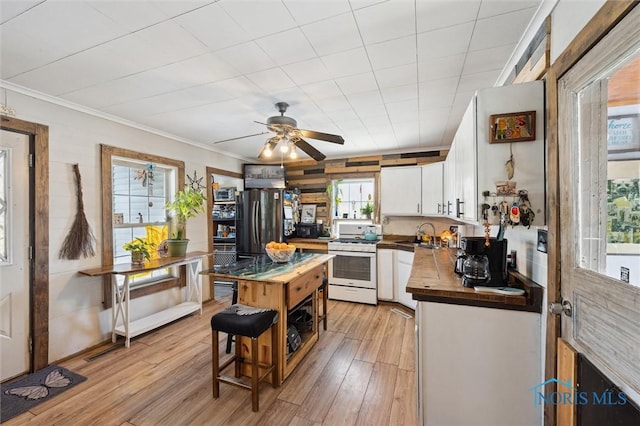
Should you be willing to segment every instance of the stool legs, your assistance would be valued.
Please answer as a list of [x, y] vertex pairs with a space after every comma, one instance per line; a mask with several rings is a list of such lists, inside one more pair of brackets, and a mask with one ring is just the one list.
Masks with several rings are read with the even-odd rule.
[[259, 369], [258, 354], [259, 349], [258, 346], [258, 338], [252, 338], [251, 341], [252, 346], [251, 363], [252, 372], [251, 381], [252, 403], [252, 410], [256, 413], [259, 409], [259, 393], [258, 393], [260, 377]]
[[323, 324], [323, 328], [326, 332], [327, 328], [327, 320], [328, 298], [328, 285], [325, 284], [325, 285], [322, 291], [323, 317], [322, 316]]
[[212, 364], [213, 394], [213, 398], [219, 398], [219, 379], [218, 381], [219, 373], [219, 363], [218, 340], [218, 331], [213, 329], [212, 336]]

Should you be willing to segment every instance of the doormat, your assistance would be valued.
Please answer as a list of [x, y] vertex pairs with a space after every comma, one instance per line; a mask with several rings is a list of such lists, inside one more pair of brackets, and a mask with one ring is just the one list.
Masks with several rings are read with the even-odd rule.
[[0, 423], [4, 422], [29, 410], [35, 406], [57, 395], [86, 380], [86, 377], [74, 373], [62, 367], [51, 365], [45, 368], [14, 382], [0, 385]]

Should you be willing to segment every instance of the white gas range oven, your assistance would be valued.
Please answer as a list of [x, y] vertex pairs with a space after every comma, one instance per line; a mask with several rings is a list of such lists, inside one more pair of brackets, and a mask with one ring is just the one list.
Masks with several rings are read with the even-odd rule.
[[[328, 296], [331, 299], [377, 305], [377, 244], [382, 231], [380, 225], [372, 225], [348, 223], [338, 223], [338, 238], [328, 242], [328, 253], [336, 256], [329, 261]], [[363, 232], [375, 230], [378, 240], [366, 240]]]

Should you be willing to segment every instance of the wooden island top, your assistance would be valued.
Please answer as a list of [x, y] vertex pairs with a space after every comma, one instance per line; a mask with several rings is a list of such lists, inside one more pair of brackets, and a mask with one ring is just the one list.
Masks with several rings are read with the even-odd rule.
[[454, 264], [457, 250], [448, 248], [432, 249], [416, 246], [414, 250], [414, 259], [411, 274], [406, 287], [407, 292], [411, 293], [414, 300], [421, 301], [473, 306], [542, 313], [542, 287], [516, 271], [508, 270], [508, 285], [512, 287], [523, 288], [526, 294], [517, 296], [478, 292], [472, 288], [464, 287], [460, 276], [454, 273]]

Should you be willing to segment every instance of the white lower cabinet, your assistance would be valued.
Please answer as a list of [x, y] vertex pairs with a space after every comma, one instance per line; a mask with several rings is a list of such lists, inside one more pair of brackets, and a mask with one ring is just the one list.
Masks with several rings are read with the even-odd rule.
[[543, 381], [541, 361], [541, 316], [537, 313], [440, 303], [419, 302], [416, 312], [416, 333], [418, 401], [418, 410], [422, 425], [541, 425], [543, 406], [534, 404], [532, 389]]
[[396, 250], [395, 275], [395, 300], [403, 305], [413, 309], [416, 309], [416, 301], [412, 299], [412, 295], [406, 291], [406, 286], [410, 276], [413, 264], [414, 253], [400, 250]]
[[394, 276], [395, 250], [389, 249], [379, 249], [377, 252], [377, 286], [378, 298], [379, 300], [392, 301], [394, 300]]

